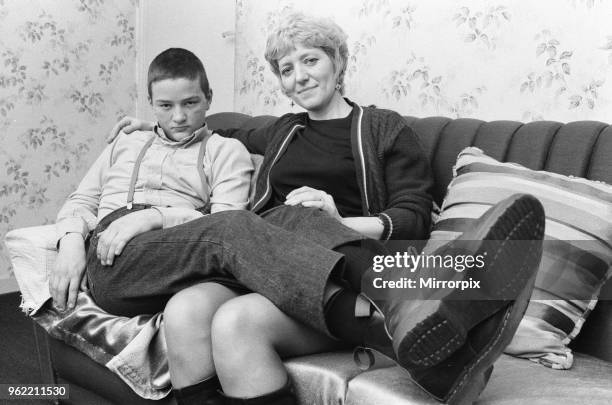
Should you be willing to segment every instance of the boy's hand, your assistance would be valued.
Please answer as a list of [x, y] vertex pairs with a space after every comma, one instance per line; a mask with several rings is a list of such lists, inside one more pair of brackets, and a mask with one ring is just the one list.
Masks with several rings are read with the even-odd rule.
[[98, 234], [97, 257], [103, 265], [112, 266], [115, 257], [121, 254], [125, 246], [131, 239], [140, 234], [152, 230], [162, 228], [162, 217], [158, 210], [152, 209], [145, 209], [128, 214], [114, 221], [102, 232]]
[[125, 134], [129, 134], [137, 130], [152, 130], [155, 125], [151, 122], [142, 120], [132, 117], [126, 116], [119, 121], [115, 124], [106, 140], [108, 144], [113, 142], [113, 141], [119, 134], [122, 130]]
[[60, 310], [69, 309], [73, 309], [76, 303], [79, 286], [84, 280], [84, 274], [86, 266], [86, 259], [85, 244], [82, 235], [75, 233], [69, 233], [62, 238], [60, 242], [60, 247], [54, 268], [50, 275], [49, 285], [54, 305]]

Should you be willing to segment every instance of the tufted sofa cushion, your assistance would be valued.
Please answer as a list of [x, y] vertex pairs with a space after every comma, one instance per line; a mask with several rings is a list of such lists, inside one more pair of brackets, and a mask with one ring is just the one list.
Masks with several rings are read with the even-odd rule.
[[483, 150], [487, 155], [504, 162], [514, 162], [535, 170], [543, 170], [600, 181], [612, 184], [612, 127], [604, 123], [591, 121], [581, 121], [565, 124], [547, 121], [539, 121], [525, 124], [512, 121], [496, 121], [488, 122], [472, 119], [451, 119], [443, 117], [432, 117], [420, 119], [412, 117], [405, 118], [424, 143], [432, 163], [435, 181], [434, 199], [441, 204], [452, 176], [452, 168], [460, 151], [468, 146], [475, 146]]

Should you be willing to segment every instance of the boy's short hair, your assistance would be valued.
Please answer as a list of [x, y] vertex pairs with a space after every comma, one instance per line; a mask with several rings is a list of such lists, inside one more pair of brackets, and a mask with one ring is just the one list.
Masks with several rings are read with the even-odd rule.
[[206, 98], [210, 100], [212, 94], [209, 84], [204, 66], [200, 59], [194, 53], [182, 48], [169, 48], [155, 57], [149, 66], [148, 73], [147, 87], [149, 98], [152, 98], [152, 83], [167, 79], [185, 78], [191, 80], [199, 78], [201, 88]]
[[348, 58], [347, 34], [335, 22], [330, 19], [315, 17], [296, 12], [281, 19], [280, 23], [268, 36], [265, 53], [265, 58], [270, 65], [273, 72], [276, 76], [280, 76], [278, 61], [294, 49], [297, 44], [307, 47], [319, 48], [327, 54], [333, 63], [335, 70], [339, 72], [338, 81], [342, 95], [344, 91], [344, 79]]

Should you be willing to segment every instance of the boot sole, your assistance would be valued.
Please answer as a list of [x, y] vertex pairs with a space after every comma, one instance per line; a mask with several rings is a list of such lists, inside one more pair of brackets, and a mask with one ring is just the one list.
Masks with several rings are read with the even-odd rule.
[[[541, 205], [535, 198], [525, 195], [518, 195], [506, 200], [504, 204], [497, 206], [483, 225], [479, 228], [480, 232], [463, 235], [458, 239], [473, 241], [474, 244], [470, 250], [476, 254], [482, 254], [486, 240], [499, 240], [495, 252], [487, 252], [489, 257], [493, 257], [487, 266], [491, 268], [500, 268], [504, 271], [496, 271], [493, 277], [481, 277], [481, 289], [500, 295], [500, 300], [470, 301], [457, 299], [457, 292], [453, 292], [440, 301], [433, 300], [424, 302], [424, 311], [431, 314], [409, 331], [404, 332], [404, 337], [396, 347], [397, 358], [400, 365], [406, 368], [431, 367], [443, 361], [466, 342], [467, 335], [470, 329], [512, 303], [508, 298], [520, 295], [537, 270], [544, 225], [536, 220], [543, 217]], [[526, 241], [519, 246], [507, 243], [511, 240]], [[523, 250], [527, 241], [531, 241], [528, 253]], [[500, 273], [509, 277], [499, 277]]]
[[481, 351], [476, 359], [466, 367], [464, 371], [457, 379], [450, 392], [444, 398], [437, 398], [441, 401], [450, 405], [464, 405], [473, 404], [484, 389], [492, 371], [493, 364], [498, 358], [506, 346], [510, 343], [519, 324], [523, 317], [529, 303], [532, 288], [535, 282], [535, 272], [533, 276], [529, 281], [526, 287], [512, 304], [506, 309], [506, 313], [503, 321], [498, 328], [493, 338], [487, 346]]

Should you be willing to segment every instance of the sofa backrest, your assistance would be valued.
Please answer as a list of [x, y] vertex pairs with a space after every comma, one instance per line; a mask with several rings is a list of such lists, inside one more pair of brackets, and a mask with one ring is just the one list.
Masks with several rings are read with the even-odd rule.
[[592, 121], [581, 121], [565, 124], [549, 121], [539, 121], [526, 124], [514, 121], [496, 121], [486, 122], [474, 119], [452, 119], [444, 117], [435, 117], [423, 118], [405, 117], [422, 141], [429, 154], [435, 178], [434, 198], [439, 204], [444, 197], [447, 186], [452, 178], [452, 168], [459, 152], [467, 146], [476, 146], [489, 155], [500, 161], [514, 162], [535, 170], [543, 170], [595, 180], [603, 181], [612, 184], [612, 127], [604, 123]]
[[[407, 115], [406, 120], [420, 138], [430, 158], [435, 179], [434, 198], [440, 205], [444, 197], [448, 185], [452, 178], [452, 168], [460, 151], [469, 146], [476, 146], [499, 161], [518, 163], [534, 170], [543, 170], [600, 181], [612, 184], [612, 126], [601, 122], [589, 121], [578, 121], [565, 124], [551, 121], [539, 121], [528, 123], [513, 121], [495, 121], [487, 122], [475, 119], [453, 119], [445, 117], [418, 118]], [[609, 343], [612, 338], [612, 301], [600, 301], [573, 346], [575, 350], [612, 361], [612, 347]], [[244, 114], [227, 112], [210, 115], [207, 121], [211, 129], [236, 127], [248, 129], [261, 127], [271, 123], [278, 117], [270, 116], [252, 117]], [[603, 297], [612, 297], [612, 279], [604, 287]]]

